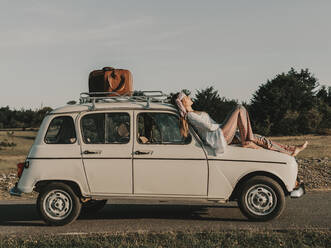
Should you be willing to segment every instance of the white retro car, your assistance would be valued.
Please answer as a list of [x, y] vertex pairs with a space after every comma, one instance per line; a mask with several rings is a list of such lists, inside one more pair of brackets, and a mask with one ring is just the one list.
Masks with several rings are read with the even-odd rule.
[[164, 201], [188, 204], [214, 204], [237, 200], [243, 214], [252, 220], [268, 220], [278, 217], [285, 207], [285, 196], [299, 197], [304, 194], [303, 184], [296, 188], [298, 166], [294, 157], [264, 149], [256, 150], [229, 144], [224, 154], [215, 155], [211, 148], [202, 141], [197, 133], [190, 126], [190, 134], [186, 139], [181, 136], [179, 130], [179, 114], [172, 105], [156, 100], [162, 94], [145, 92], [149, 96], [133, 97], [91, 97], [88, 93], [81, 94], [80, 104], [68, 105], [54, 110], [45, 117], [25, 162], [18, 165], [19, 182], [10, 190], [11, 194], [18, 196], [22, 193], [39, 192], [37, 208], [43, 220], [50, 225], [63, 225], [73, 222], [79, 215], [82, 209], [92, 211], [102, 207], [109, 200], [121, 199], [147, 202]]

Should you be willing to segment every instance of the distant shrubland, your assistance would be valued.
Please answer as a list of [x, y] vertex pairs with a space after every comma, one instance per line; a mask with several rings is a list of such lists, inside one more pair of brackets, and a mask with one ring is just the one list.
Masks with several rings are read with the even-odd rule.
[[[326, 134], [331, 135], [331, 87], [327, 87], [319, 83], [317, 78], [307, 69], [296, 70], [292, 68], [288, 72], [279, 74], [259, 86], [248, 103], [242, 103], [249, 111], [254, 131], [260, 134], [270, 136], [290, 135], [313, 134]], [[229, 99], [220, 95], [218, 91], [212, 85], [204, 89], [197, 89], [194, 95], [188, 90], [183, 91], [190, 95], [194, 103], [193, 107], [194, 109], [208, 112], [214, 120], [220, 123], [225, 119], [227, 115], [239, 102], [234, 99]], [[8, 106], [0, 108], [0, 129], [9, 128], [38, 128], [46, 113], [52, 109], [48, 107], [36, 110], [26, 109], [14, 110]], [[134, 92], [138, 96], [140, 91]], [[170, 96], [175, 93], [170, 93]]]
[[5, 106], [7, 107], [1, 107], [0, 110], [0, 129], [13, 128], [37, 128], [40, 126], [41, 122], [47, 113], [53, 109], [46, 107], [36, 110], [26, 109], [14, 110], [9, 108], [9, 106]]
[[[317, 79], [310, 73], [308, 69], [303, 69], [299, 72], [291, 68], [289, 72], [277, 75], [272, 79], [260, 85], [253, 95], [249, 103], [242, 103], [249, 111], [254, 131], [260, 134], [271, 136], [291, 135], [312, 134], [324, 134], [331, 135], [331, 88], [320, 84]], [[219, 95], [219, 92], [211, 86], [205, 89], [197, 90], [194, 95], [188, 90], [184, 90], [185, 93], [190, 94], [193, 101], [193, 109], [208, 112], [213, 119], [219, 123], [223, 121], [231, 110], [238, 104], [238, 100], [229, 99]]]

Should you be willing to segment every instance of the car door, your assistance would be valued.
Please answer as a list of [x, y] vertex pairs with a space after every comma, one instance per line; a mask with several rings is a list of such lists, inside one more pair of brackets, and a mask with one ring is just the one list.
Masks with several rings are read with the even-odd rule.
[[180, 133], [178, 116], [174, 113], [169, 112], [151, 111], [140, 111], [134, 111], [135, 121], [136, 126], [135, 131], [133, 155], [134, 194], [139, 195], [185, 196], [207, 196], [208, 171], [208, 166], [205, 154], [200, 144], [190, 135], [186, 138], [182, 137]]
[[132, 134], [132, 111], [123, 111], [100, 112], [86, 113], [80, 117], [81, 141], [81, 150], [83, 162], [90, 190], [92, 194], [106, 195], [111, 194], [132, 194]]

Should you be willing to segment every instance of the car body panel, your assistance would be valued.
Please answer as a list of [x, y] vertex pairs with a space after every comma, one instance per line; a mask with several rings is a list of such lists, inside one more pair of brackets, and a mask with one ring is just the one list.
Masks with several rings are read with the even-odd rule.
[[81, 158], [76, 159], [28, 159], [30, 165], [28, 169], [24, 169], [22, 176], [19, 181], [17, 186], [19, 190], [25, 193], [31, 193], [38, 182], [45, 181], [66, 181], [76, 183], [79, 187], [81, 191], [84, 196], [90, 195], [90, 193], [87, 182], [83, 167]]
[[[201, 146], [194, 137], [189, 144], [142, 144], [137, 141], [137, 133], [135, 133], [134, 146], [133, 150], [134, 192], [135, 194], [146, 195], [171, 195], [194, 196], [207, 196], [208, 166], [205, 153]], [[135, 154], [136, 151], [143, 151], [151, 152], [148, 154]], [[135, 118], [140, 113], [147, 112], [142, 110], [143, 111], [135, 111]], [[160, 111], [147, 111], [150, 113], [160, 113]], [[174, 113], [166, 111], [161, 112], [173, 115]]]
[[[44, 138], [50, 123], [57, 115], [47, 115], [42, 123], [35, 140], [31, 148], [27, 157], [27, 161], [29, 162], [29, 168], [25, 168], [21, 177], [18, 183], [18, 188], [23, 192], [28, 193], [32, 192], [37, 182], [44, 181], [57, 181], [62, 180], [75, 182], [76, 184], [80, 186], [81, 192], [85, 195], [90, 194], [81, 157], [81, 149], [79, 140], [78, 138], [74, 144], [45, 144]], [[78, 114], [72, 114], [64, 116], [71, 116], [75, 120]]]
[[[132, 179], [132, 143], [133, 137], [131, 136], [129, 142], [125, 144], [85, 144], [82, 138], [81, 132], [81, 128], [79, 125], [78, 130], [79, 128], [82, 152], [82, 157], [86, 174], [90, 189], [91, 194], [100, 194], [104, 195], [113, 194], [132, 194], [133, 190]], [[130, 130], [132, 135], [133, 128], [132, 111], [113, 110], [111, 113], [127, 113], [130, 117]], [[81, 123], [81, 119], [86, 115], [92, 112], [82, 113], [76, 122]], [[101, 153], [95, 154], [84, 154], [84, 151], [96, 151]], [[110, 113], [107, 111], [96, 111], [92, 113]]]
[[[38, 181], [64, 180], [76, 183], [79, 187], [84, 197], [103, 196], [125, 197], [129, 199], [144, 198], [166, 198], [170, 197], [188, 199], [199, 198], [208, 200], [228, 200], [239, 181], [247, 175], [254, 173], [268, 173], [278, 178], [285, 186], [288, 192], [294, 191], [298, 168], [294, 158], [285, 154], [263, 149], [256, 150], [232, 145], [227, 146], [224, 153], [215, 155], [212, 149], [201, 141], [198, 135], [191, 128], [192, 140], [190, 144], [141, 144], [136, 141], [136, 114], [146, 111], [178, 114], [177, 110], [168, 104], [151, 103], [149, 109], [144, 102], [122, 102], [117, 103], [96, 103], [94, 107], [90, 104], [77, 105], [58, 108], [45, 117], [27, 158], [30, 164], [29, 168], [25, 168], [16, 188], [26, 193], [31, 192]], [[80, 124], [80, 118], [86, 114], [99, 112], [127, 111], [131, 117], [131, 138], [128, 144], [122, 145], [104, 144], [100, 145], [84, 144], [82, 140]], [[44, 138], [48, 125], [54, 117], [63, 115], [72, 116], [75, 121], [77, 139], [74, 144], [45, 144]], [[102, 150], [101, 155], [83, 155], [82, 151], [89, 150]], [[152, 151], [152, 153], [135, 155], [134, 151]]]
[[233, 189], [241, 178], [251, 173], [263, 172], [272, 174], [281, 180], [284, 184], [290, 193], [294, 189], [297, 176], [298, 168], [297, 164], [294, 158], [288, 155], [277, 152], [264, 149], [255, 149], [245, 148], [237, 146], [229, 145], [224, 153], [216, 156], [208, 155], [209, 166], [218, 166], [227, 179]]

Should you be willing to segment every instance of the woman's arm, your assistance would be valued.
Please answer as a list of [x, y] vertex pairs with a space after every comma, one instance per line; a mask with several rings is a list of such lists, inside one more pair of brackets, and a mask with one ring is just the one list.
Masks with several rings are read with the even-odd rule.
[[219, 128], [219, 124], [215, 123], [212, 123], [212, 121], [208, 114], [207, 113], [203, 114], [197, 114], [193, 112], [189, 112], [188, 117], [190, 123], [196, 127], [198, 127], [206, 129], [209, 131], [214, 131], [218, 129]]

